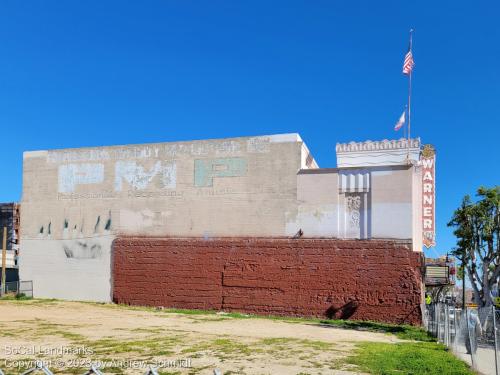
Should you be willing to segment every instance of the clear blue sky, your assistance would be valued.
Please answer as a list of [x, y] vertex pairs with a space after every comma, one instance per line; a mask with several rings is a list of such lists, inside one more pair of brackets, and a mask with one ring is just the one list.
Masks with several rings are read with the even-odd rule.
[[236, 1], [29, 1], [7, 0], [0, 4], [0, 80], [1, 168], [0, 201], [20, 200], [22, 180], [22, 152], [26, 150], [183, 140], [293, 132], [300, 132], [322, 168], [335, 166], [334, 143], [357, 140], [393, 138], [401, 135], [392, 130], [406, 103], [407, 81], [401, 73], [403, 57], [407, 48], [409, 27], [415, 27], [414, 46], [415, 62], [412, 128], [414, 134], [437, 148], [437, 252], [444, 253], [454, 244], [454, 238], [445, 224], [465, 193], [473, 193], [478, 186], [500, 184], [500, 6], [498, 1]]

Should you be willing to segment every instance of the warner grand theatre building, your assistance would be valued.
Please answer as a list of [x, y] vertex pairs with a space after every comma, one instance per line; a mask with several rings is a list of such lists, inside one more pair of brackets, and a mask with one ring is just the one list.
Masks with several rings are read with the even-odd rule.
[[337, 168], [320, 168], [298, 133], [267, 136], [198, 141], [24, 152], [23, 189], [21, 208], [21, 247], [19, 259], [21, 280], [33, 280], [34, 296], [168, 307], [210, 309], [279, 315], [315, 316], [420, 323], [423, 297], [422, 242], [432, 242], [434, 228], [434, 157], [432, 149], [423, 147], [418, 139], [337, 144]]

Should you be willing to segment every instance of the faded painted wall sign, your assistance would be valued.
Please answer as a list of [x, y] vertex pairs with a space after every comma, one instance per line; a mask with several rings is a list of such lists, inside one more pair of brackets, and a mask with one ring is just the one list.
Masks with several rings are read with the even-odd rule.
[[162, 188], [173, 189], [176, 187], [176, 163], [163, 163], [158, 161], [150, 168], [143, 167], [135, 161], [118, 161], [115, 165], [115, 191], [122, 191], [123, 179], [136, 190], [144, 190], [152, 181], [155, 176], [159, 175], [161, 179]]
[[[217, 155], [226, 156], [244, 151], [243, 142], [238, 140], [225, 140], [223, 141], [211, 141], [163, 144], [143, 146], [111, 147], [104, 149], [59, 150], [54, 150], [48, 151], [47, 160], [50, 163], [65, 163], [90, 162], [129, 159], [133, 159], [138, 160], [156, 158], [169, 158], [181, 155], [201, 156], [213, 154]], [[253, 142], [261, 142], [260, 137], [256, 137]], [[264, 138], [265, 141], [269, 142], [268, 138]]]
[[96, 184], [104, 182], [104, 165], [96, 163], [85, 163], [83, 164], [68, 164], [59, 166], [58, 171], [58, 187], [59, 193], [70, 193], [74, 192], [77, 185], [86, 184]]
[[247, 142], [247, 152], [252, 153], [269, 153], [270, 151], [270, 142], [269, 138], [263, 137], [253, 137], [255, 138], [250, 138]]
[[435, 245], [435, 168], [435, 151], [432, 146], [426, 145], [423, 150], [421, 158], [422, 168], [422, 217], [423, 239], [423, 244], [427, 249]]
[[247, 171], [247, 163], [246, 159], [238, 157], [231, 158], [203, 159], [198, 159], [194, 161], [195, 172], [194, 179], [194, 185], [197, 187], [209, 187], [213, 186], [213, 179], [223, 177], [238, 177], [246, 175]]

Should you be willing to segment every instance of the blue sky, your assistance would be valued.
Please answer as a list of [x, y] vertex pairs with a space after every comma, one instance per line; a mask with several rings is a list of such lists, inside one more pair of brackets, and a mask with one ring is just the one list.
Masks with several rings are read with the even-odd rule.
[[2, 131], [0, 201], [20, 200], [22, 180], [22, 152], [28, 150], [197, 139], [293, 132], [299, 132], [322, 167], [335, 167], [335, 142], [400, 137], [391, 129], [403, 110], [407, 97], [407, 79], [400, 73], [410, 27], [415, 27], [414, 44], [415, 67], [412, 109], [412, 133], [437, 148], [437, 248], [426, 254], [444, 253], [454, 245], [454, 239], [446, 224], [464, 193], [473, 194], [478, 186], [500, 184], [500, 27], [500, 3], [496, 1], [251, 1], [29, 1], [7, 0], [0, 4], [0, 127]]

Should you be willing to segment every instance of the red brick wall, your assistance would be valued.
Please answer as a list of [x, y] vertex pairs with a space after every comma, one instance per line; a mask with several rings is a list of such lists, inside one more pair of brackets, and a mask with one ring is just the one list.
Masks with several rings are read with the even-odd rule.
[[259, 314], [333, 317], [417, 324], [421, 322], [420, 301], [422, 289], [421, 255], [411, 251], [411, 244], [407, 242], [372, 240], [293, 239], [263, 239], [231, 238], [219, 239], [137, 238], [121, 237], [114, 241], [113, 264], [113, 300], [118, 303], [138, 305], [242, 311]]

